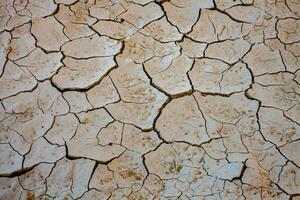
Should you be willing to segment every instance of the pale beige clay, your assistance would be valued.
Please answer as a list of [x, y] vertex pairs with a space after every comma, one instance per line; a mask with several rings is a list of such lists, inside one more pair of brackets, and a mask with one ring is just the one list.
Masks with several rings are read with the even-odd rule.
[[172, 200], [300, 200], [300, 4], [299, 0], [98, 0], [1, 0], [0, 8], [0, 199], [7, 200]]

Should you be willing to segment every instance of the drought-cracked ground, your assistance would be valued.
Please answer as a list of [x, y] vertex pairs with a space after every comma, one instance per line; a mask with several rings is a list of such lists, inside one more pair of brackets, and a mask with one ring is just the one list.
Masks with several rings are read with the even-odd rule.
[[0, 0], [0, 200], [62, 199], [99, 200], [105, 199], [156, 200], [162, 199], [201, 200], [257, 200], [261, 199], [276, 200], [300, 200], [300, 0], [63, 0]]

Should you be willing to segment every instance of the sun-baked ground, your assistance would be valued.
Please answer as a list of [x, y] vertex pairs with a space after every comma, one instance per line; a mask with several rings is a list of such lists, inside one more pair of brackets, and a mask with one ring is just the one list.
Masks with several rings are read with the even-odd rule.
[[0, 0], [0, 200], [60, 199], [97, 200], [107, 199], [154, 200], [166, 199], [197, 200], [257, 200], [261, 199], [276, 200], [300, 200], [300, 0], [88, 0]]

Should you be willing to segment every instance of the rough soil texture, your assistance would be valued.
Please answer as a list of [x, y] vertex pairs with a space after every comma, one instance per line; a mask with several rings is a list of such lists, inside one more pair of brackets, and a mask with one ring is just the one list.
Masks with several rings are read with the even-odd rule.
[[0, 0], [0, 200], [13, 200], [54, 199], [61, 200], [164, 200], [300, 200], [300, 0]]

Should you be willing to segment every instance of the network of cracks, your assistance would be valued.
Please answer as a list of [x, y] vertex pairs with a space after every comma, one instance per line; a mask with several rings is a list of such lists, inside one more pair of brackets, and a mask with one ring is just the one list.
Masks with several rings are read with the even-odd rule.
[[90, 0], [0, 0], [0, 200], [58, 199], [99, 200], [105, 199], [156, 200], [162, 199], [201, 200], [256, 200], [261, 199], [300, 200], [300, 0]]

